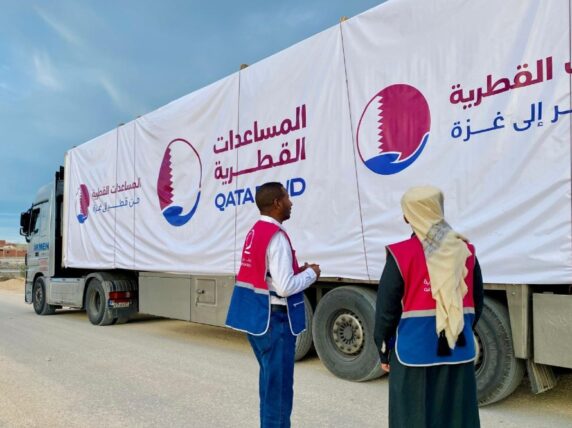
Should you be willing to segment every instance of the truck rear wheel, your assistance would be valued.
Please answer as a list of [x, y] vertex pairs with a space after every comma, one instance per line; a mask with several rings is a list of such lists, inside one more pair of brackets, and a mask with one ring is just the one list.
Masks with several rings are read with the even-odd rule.
[[484, 406], [499, 401], [511, 394], [521, 384], [525, 367], [524, 360], [515, 359], [512, 341], [509, 316], [507, 308], [500, 303], [485, 296], [483, 312], [475, 328], [475, 337], [477, 348], [477, 358], [475, 363], [477, 382], [477, 390], [479, 405]]
[[296, 340], [295, 357], [295, 361], [302, 360], [300, 359], [304, 358], [311, 348], [313, 343], [312, 334], [312, 326], [313, 310], [309, 300], [304, 293], [305, 312], [306, 324], [306, 329], [304, 332], [297, 336]]
[[101, 326], [114, 324], [113, 323], [115, 319], [107, 308], [105, 291], [99, 279], [93, 278], [89, 283], [86, 295], [86, 301], [85, 305], [87, 314], [90, 321], [93, 325], [99, 325]]
[[372, 333], [374, 329], [376, 294], [373, 290], [355, 286], [342, 286], [327, 293], [318, 303], [314, 317], [313, 328], [314, 345], [321, 360], [331, 373], [341, 378], [354, 381], [365, 381], [381, 376], [382, 372], [379, 361], [379, 354], [376, 349]]
[[46, 292], [45, 281], [43, 277], [39, 277], [34, 281], [33, 290], [33, 305], [35, 312], [39, 315], [50, 315], [55, 313], [56, 307], [47, 303], [47, 296]]
[[116, 324], [118, 325], [127, 323], [129, 321], [129, 317], [127, 316], [120, 316], [116, 318], [115, 317], [112, 323], [112, 324]]

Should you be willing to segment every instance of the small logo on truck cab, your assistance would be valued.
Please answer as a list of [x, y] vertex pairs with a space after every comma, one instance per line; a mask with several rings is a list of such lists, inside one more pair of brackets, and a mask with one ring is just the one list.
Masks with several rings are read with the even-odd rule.
[[80, 184], [76, 193], [76, 204], [75, 202], [76, 217], [80, 224], [83, 224], [87, 220], [89, 211], [90, 199], [89, 190], [85, 184]]
[[427, 101], [419, 90], [407, 84], [395, 84], [386, 87], [375, 94], [365, 107], [358, 124], [356, 139], [358, 152], [362, 161], [366, 167], [375, 173], [383, 175], [390, 175], [400, 172], [412, 164], [421, 154], [429, 138], [430, 122], [430, 113]]
[[157, 183], [157, 192], [160, 208], [167, 222], [173, 226], [181, 226], [185, 224], [192, 218], [196, 211], [199, 203], [201, 192], [202, 166], [200, 156], [190, 142], [180, 138], [170, 141], [164, 153], [159, 172]]

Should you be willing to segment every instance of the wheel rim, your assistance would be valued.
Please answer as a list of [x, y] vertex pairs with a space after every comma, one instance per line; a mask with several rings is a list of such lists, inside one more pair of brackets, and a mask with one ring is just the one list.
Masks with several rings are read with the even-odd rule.
[[101, 298], [100, 293], [95, 290], [91, 296], [90, 302], [90, 306], [92, 310], [91, 312], [95, 314], [98, 314], [101, 308]]
[[360, 353], [364, 346], [365, 342], [363, 326], [361, 321], [357, 315], [352, 312], [348, 311], [347, 312], [339, 313], [333, 321], [331, 330], [332, 336], [332, 340], [337, 350], [344, 355], [349, 356], [354, 356]]
[[39, 310], [42, 306], [43, 298], [43, 292], [42, 287], [40, 284], [36, 284], [34, 296], [34, 308]]

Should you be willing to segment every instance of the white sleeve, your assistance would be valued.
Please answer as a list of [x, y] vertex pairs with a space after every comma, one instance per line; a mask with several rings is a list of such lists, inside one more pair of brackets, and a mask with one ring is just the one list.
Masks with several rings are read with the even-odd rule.
[[317, 278], [316, 273], [311, 269], [307, 269], [295, 275], [293, 269], [292, 254], [290, 244], [284, 233], [278, 232], [272, 238], [267, 249], [267, 253], [268, 269], [272, 279], [271, 280], [272, 287], [279, 296], [286, 297], [295, 294], [308, 288]]

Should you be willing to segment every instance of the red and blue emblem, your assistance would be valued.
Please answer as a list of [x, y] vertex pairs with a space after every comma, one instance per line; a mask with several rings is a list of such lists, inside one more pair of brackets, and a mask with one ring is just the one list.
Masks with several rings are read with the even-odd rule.
[[431, 121], [428, 103], [420, 91], [412, 86], [405, 84], [395, 84], [386, 87], [377, 93], [367, 104], [362, 114], [358, 124], [356, 141], [359, 155], [366, 167], [375, 173], [383, 175], [395, 174], [410, 166], [420, 156], [428, 141]]
[[196, 211], [200, 200], [201, 190], [202, 168], [200, 156], [191, 143], [183, 139], [175, 139], [169, 143], [164, 153], [157, 181], [157, 192], [160, 208], [166, 221], [173, 226], [181, 226], [185, 224], [192, 218]]
[[89, 190], [85, 184], [80, 184], [76, 193], [76, 201], [75, 205], [76, 217], [80, 224], [83, 224], [87, 220], [89, 212], [90, 199]]

